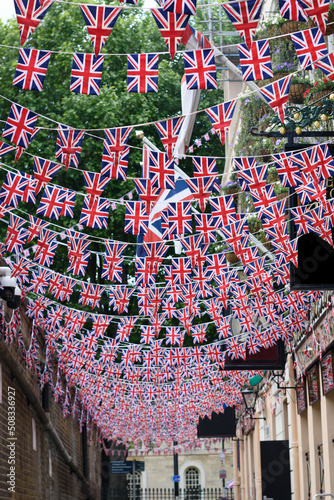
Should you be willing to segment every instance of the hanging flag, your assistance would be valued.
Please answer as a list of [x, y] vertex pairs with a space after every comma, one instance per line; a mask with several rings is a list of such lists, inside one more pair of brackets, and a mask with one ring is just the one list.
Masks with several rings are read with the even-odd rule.
[[111, 202], [107, 199], [97, 197], [93, 198], [89, 196], [85, 196], [80, 218], [79, 223], [86, 226], [94, 228], [103, 229], [101, 228], [107, 229], [108, 225], [109, 211]]
[[84, 182], [85, 184], [87, 196], [91, 198], [99, 197], [103, 192], [106, 186], [109, 184], [110, 180], [107, 176], [100, 175], [102, 174], [85, 171], [83, 171]]
[[189, 15], [182, 14], [178, 14], [173, 12], [164, 11], [163, 9], [151, 9], [151, 12], [170, 53], [171, 58], [173, 59], [184, 32], [189, 20]]
[[87, 306], [85, 305], [91, 306], [93, 310], [95, 307], [99, 307], [101, 298], [101, 296], [105, 290], [105, 287], [99, 285], [95, 285], [90, 283], [86, 283], [80, 280], [81, 290], [80, 297], [78, 303], [82, 303], [82, 306]]
[[196, 15], [196, 0], [165, 0], [162, 2], [162, 6], [164, 10], [180, 14]]
[[103, 145], [103, 153], [101, 171], [101, 175], [106, 175], [111, 174], [108, 176], [115, 179], [126, 180], [127, 164], [129, 151], [125, 147], [133, 127], [118, 127], [120, 128], [104, 129], [105, 137]]
[[70, 91], [73, 92], [89, 95], [99, 95], [103, 68], [104, 56], [95, 57], [93, 54], [75, 53], [73, 55], [70, 87]]
[[62, 165], [56, 163], [49, 160], [46, 160], [42, 158], [34, 156], [33, 158], [34, 162], [34, 179], [36, 180], [35, 193], [36, 195], [46, 186], [55, 175], [62, 167]]
[[106, 6], [85, 5], [81, 4], [81, 9], [87, 29], [89, 35], [94, 49], [95, 57], [97, 57], [112, 31], [113, 28], [122, 10], [121, 8], [114, 8]]
[[38, 266], [37, 271], [32, 270], [32, 276], [30, 282], [29, 291], [31, 291], [37, 294], [45, 295], [47, 287], [48, 287], [50, 278], [52, 273], [52, 271], [39, 267]]
[[169, 234], [174, 234], [181, 235], [187, 233], [192, 233], [192, 212], [191, 203], [186, 201], [181, 201], [177, 202], [170, 202], [167, 209], [168, 213]]
[[291, 34], [291, 38], [295, 47], [297, 56], [299, 60], [301, 67], [305, 70], [309, 70], [314, 69], [314, 62], [328, 55], [327, 47], [323, 36], [319, 28], [316, 27], [311, 29], [306, 30], [293, 34]]
[[143, 204], [145, 208], [146, 213], [149, 215], [161, 191], [160, 187], [153, 187], [150, 179], [142, 178], [134, 178], [135, 188], [139, 196], [140, 200]]
[[28, 183], [24, 191], [23, 198], [22, 196], [22, 201], [26, 203], [30, 203], [35, 204], [36, 202], [35, 190], [37, 182], [32, 175], [28, 174], [23, 175], [28, 179]]
[[52, 265], [55, 253], [57, 248], [58, 242], [56, 239], [58, 234], [50, 230], [44, 229], [41, 226], [39, 233], [39, 238], [34, 258], [33, 260], [39, 264], [48, 267]]
[[265, 40], [262, 40], [253, 42], [251, 48], [249, 49], [246, 44], [239, 44], [238, 48], [240, 59], [240, 63], [243, 75], [242, 79], [245, 81], [264, 80], [272, 77], [273, 75], [271, 64], [271, 59], [269, 49], [269, 41]]
[[215, 233], [217, 229], [217, 224], [214, 218], [210, 214], [204, 213], [199, 214], [195, 214], [195, 226], [196, 232], [201, 232], [203, 235], [203, 243], [214, 243], [216, 240]]
[[0, 157], [2, 157], [6, 155], [12, 151], [16, 150], [15, 149], [14, 147], [7, 144], [1, 141], [0, 142]]
[[16, 208], [22, 199], [24, 195], [25, 190], [29, 182], [29, 179], [23, 175], [12, 172], [8, 172], [0, 190], [0, 203], [5, 205], [8, 207], [12, 207]]
[[162, 121], [155, 123], [156, 128], [170, 161], [173, 158], [174, 148], [177, 141], [180, 129], [183, 123], [184, 117], [180, 117]]
[[69, 262], [67, 272], [77, 275], [84, 276], [90, 255], [88, 248], [91, 242], [87, 241], [86, 237], [74, 231], [68, 230], [67, 231], [68, 258]]
[[211, 108], [207, 108], [205, 111], [209, 118], [212, 124], [214, 129], [218, 134], [220, 138], [222, 145], [224, 145], [226, 136], [228, 132], [233, 116], [237, 100], [232, 100], [218, 105]]
[[115, 311], [119, 314], [127, 313], [128, 309], [129, 301], [131, 297], [135, 290], [135, 288], [130, 289], [125, 285], [122, 286], [112, 287], [111, 286], [109, 294], [109, 305], [112, 306]]
[[40, 230], [42, 228], [46, 229], [44, 228], [48, 227], [49, 223], [29, 214], [29, 224], [28, 231], [29, 235], [28, 236], [27, 243], [30, 243], [33, 239], [38, 238], [39, 238]]
[[319, 28], [323, 35], [325, 35], [328, 18], [328, 14], [329, 10], [330, 0], [298, 0], [301, 6], [305, 12]]
[[213, 222], [216, 228], [219, 228], [223, 225], [228, 225], [237, 220], [237, 216], [235, 208], [233, 195], [225, 195], [227, 196], [214, 197], [209, 200], [211, 207], [211, 215], [213, 219]]
[[278, 115], [282, 123], [284, 123], [285, 111], [286, 106], [289, 94], [290, 83], [291, 81], [292, 75], [288, 75], [288, 76], [281, 79], [263, 87], [259, 89], [261, 93], [264, 97], [270, 106]]
[[60, 215], [63, 216], [67, 217], [74, 218], [74, 212], [75, 200], [76, 192], [68, 189], [64, 189], [65, 193], [65, 197], [62, 210], [61, 209]]
[[175, 189], [174, 176], [174, 163], [173, 159], [168, 159], [168, 155], [166, 153], [153, 151], [149, 151], [149, 174], [152, 188], [169, 189]]
[[13, 103], [3, 131], [2, 136], [7, 138], [16, 145], [23, 148], [27, 148], [38, 130], [35, 126], [38, 116], [39, 115], [17, 104]]
[[60, 159], [61, 163], [65, 165], [67, 170], [69, 166], [77, 169], [78, 165], [82, 147], [82, 144], [85, 132], [77, 130], [71, 129], [63, 125], [59, 124], [58, 129], [55, 157]]
[[18, 254], [23, 252], [23, 248], [25, 244], [28, 234], [28, 230], [24, 226], [26, 222], [25, 220], [11, 213], [9, 219], [9, 223], [6, 234], [5, 245], [8, 252], [12, 252]]
[[263, 0], [246, 0], [246, 1], [226, 3], [222, 5], [227, 15], [235, 28], [243, 38], [248, 48], [250, 49], [253, 42], [253, 38], [260, 18]]
[[197, 157], [197, 156], [192, 158], [193, 166], [194, 177], [199, 177], [204, 176], [202, 177], [211, 176], [217, 174], [217, 171], [216, 158], [212, 157]]
[[147, 232], [149, 217], [142, 202], [138, 201], [126, 201], [125, 221], [124, 232], [136, 235], [143, 234]]
[[193, 198], [199, 206], [201, 211], [204, 212], [206, 207], [207, 201], [209, 200], [210, 196], [213, 191], [220, 192], [216, 188], [215, 177], [198, 177], [196, 178], [186, 178], [185, 180], [189, 186], [193, 193]]
[[280, 13], [281, 17], [285, 19], [303, 22], [307, 22], [308, 17], [299, 0], [279, 0], [279, 5]]
[[66, 191], [59, 187], [46, 185], [36, 213], [52, 219], [58, 220], [64, 204], [66, 197]]
[[21, 47], [36, 29], [48, 10], [51, 4], [51, 0], [45, 0], [42, 2], [39, 0], [14, 0], [14, 3], [17, 21], [19, 27], [21, 39]]
[[302, 182], [302, 179], [300, 175], [298, 166], [291, 161], [291, 157], [292, 153], [290, 152], [282, 152], [284, 153], [273, 154], [272, 157], [275, 163], [275, 166], [281, 183], [284, 188], [288, 186], [293, 187]]
[[126, 244], [122, 244], [114, 241], [109, 240], [105, 240], [105, 249], [102, 273], [101, 277], [106, 278], [110, 281], [115, 281], [122, 282], [123, 268], [122, 264], [124, 260], [123, 253], [126, 247]]
[[331, 53], [326, 56], [314, 62], [314, 65], [322, 71], [326, 76], [329, 80], [334, 81], [334, 53]]
[[129, 54], [127, 57], [127, 92], [145, 93], [154, 92], [158, 92], [158, 72], [159, 54]]
[[213, 49], [201, 49], [199, 50], [183, 52], [184, 65], [187, 85], [187, 90], [206, 89], [217, 89], [216, 73], [216, 69]]
[[52, 52], [45, 51], [41, 51], [34, 49], [21, 48], [20, 51], [13, 82], [14, 85], [26, 90], [31, 90], [42, 91], [45, 77], [46, 75], [50, 58]]

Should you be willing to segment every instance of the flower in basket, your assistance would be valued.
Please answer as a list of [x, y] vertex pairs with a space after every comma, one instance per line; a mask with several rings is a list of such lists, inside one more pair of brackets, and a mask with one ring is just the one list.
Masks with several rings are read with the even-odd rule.
[[296, 71], [297, 68], [295, 63], [283, 62], [282, 63], [276, 64], [277, 65], [273, 64], [272, 65], [273, 74], [285, 73], [289, 73], [292, 71]]
[[[334, 82], [325, 77], [323, 80], [319, 80], [314, 82], [312, 87], [311, 87], [305, 91], [303, 95], [307, 102], [308, 102], [315, 99], [316, 95], [317, 94], [321, 91], [327, 91], [328, 93], [328, 98], [331, 93], [334, 92]], [[319, 97], [323, 97], [325, 96], [321, 96]]]

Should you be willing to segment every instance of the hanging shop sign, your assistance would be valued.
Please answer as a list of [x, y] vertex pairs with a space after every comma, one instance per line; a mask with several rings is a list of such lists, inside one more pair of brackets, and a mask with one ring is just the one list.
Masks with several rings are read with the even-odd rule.
[[306, 387], [305, 379], [303, 376], [302, 380], [298, 381], [296, 384], [297, 404], [297, 410], [298, 414], [300, 414], [305, 410], [307, 406], [307, 402]]
[[307, 374], [308, 388], [309, 404], [312, 405], [318, 401], [320, 397], [319, 373], [319, 368], [317, 363], [310, 370]]
[[321, 363], [322, 384], [323, 394], [324, 396], [334, 388], [334, 360], [333, 351], [330, 351], [322, 358]]

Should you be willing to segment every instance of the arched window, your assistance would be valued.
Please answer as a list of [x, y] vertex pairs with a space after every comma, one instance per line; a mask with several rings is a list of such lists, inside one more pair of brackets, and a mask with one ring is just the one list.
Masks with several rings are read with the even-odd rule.
[[[136, 473], [135, 471], [135, 485], [136, 499], [140, 500], [141, 496], [141, 472], [137, 471]], [[128, 498], [133, 499], [133, 475], [131, 474], [127, 474], [127, 482]]]
[[200, 487], [199, 470], [195, 467], [190, 467], [186, 469], [185, 474], [185, 486], [186, 498], [190, 500], [199, 500], [200, 498]]

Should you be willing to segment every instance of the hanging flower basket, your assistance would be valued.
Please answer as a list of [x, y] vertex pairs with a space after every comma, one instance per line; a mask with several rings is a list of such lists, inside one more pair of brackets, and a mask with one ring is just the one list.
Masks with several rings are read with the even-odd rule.
[[228, 252], [230, 253], [225, 253], [226, 260], [231, 264], [235, 264], [239, 262], [240, 259], [239, 258], [234, 252]]
[[278, 72], [280, 73], [275, 73], [272, 78], [266, 80], [264, 84], [265, 85], [269, 84], [270, 83], [274, 82], [281, 79], [282, 78], [287, 76], [290, 74], [287, 72]]
[[[280, 31], [282, 35], [287, 35], [291, 33], [298, 32], [299, 30], [299, 25], [298, 21], [288, 20], [280, 26]], [[290, 39], [290, 37], [286, 37], [289, 39]]]
[[329, 99], [329, 95], [334, 92], [329, 89], [323, 89], [313, 94], [312, 99], [311, 101], [310, 99], [310, 104], [314, 104], [317, 106], [322, 106], [323, 104], [323, 100]]
[[294, 104], [302, 104], [304, 100], [304, 96], [303, 96], [305, 89], [305, 85], [302, 83], [295, 83], [290, 85], [289, 94], [289, 101]]

